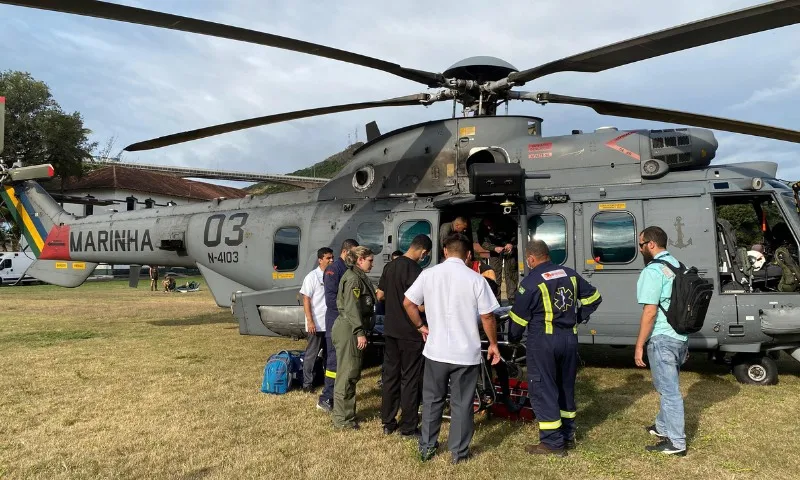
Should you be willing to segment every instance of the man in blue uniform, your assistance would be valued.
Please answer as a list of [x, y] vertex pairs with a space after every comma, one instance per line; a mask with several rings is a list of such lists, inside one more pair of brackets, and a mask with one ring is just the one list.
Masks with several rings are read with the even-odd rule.
[[534, 412], [539, 424], [541, 443], [526, 447], [526, 452], [533, 454], [552, 454], [565, 457], [567, 450], [575, 447], [575, 428], [576, 406], [574, 398], [574, 389], [577, 370], [577, 322], [586, 322], [602, 300], [598, 291], [572, 269], [554, 264], [550, 261], [548, 246], [542, 240], [534, 240], [526, 245], [526, 263], [532, 269], [520, 285], [510, 315], [512, 321], [509, 331], [509, 341], [518, 342], [527, 328], [527, 342], [528, 390]]
[[325, 301], [327, 309], [325, 316], [326, 332], [325, 336], [327, 353], [324, 387], [316, 407], [326, 412], [331, 412], [333, 408], [333, 393], [337, 367], [336, 353], [332, 341], [331, 334], [334, 322], [339, 315], [337, 304], [337, 297], [339, 285], [342, 276], [348, 268], [345, 260], [349, 251], [360, 244], [355, 239], [346, 239], [342, 244], [339, 258], [326, 268], [323, 277]]

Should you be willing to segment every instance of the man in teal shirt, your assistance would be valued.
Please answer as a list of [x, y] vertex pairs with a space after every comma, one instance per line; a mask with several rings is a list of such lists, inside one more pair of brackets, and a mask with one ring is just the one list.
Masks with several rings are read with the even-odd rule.
[[640, 327], [635, 349], [634, 361], [637, 366], [646, 367], [643, 358], [646, 343], [654, 387], [660, 395], [660, 407], [655, 424], [645, 428], [649, 433], [657, 437], [660, 441], [655, 445], [645, 447], [648, 451], [671, 455], [686, 456], [686, 441], [684, 429], [684, 405], [679, 386], [679, 372], [688, 355], [688, 337], [677, 333], [668, 322], [664, 312], [669, 308], [673, 281], [675, 275], [668, 266], [652, 260], [666, 261], [677, 267], [681, 264], [666, 249], [668, 239], [666, 233], [660, 227], [652, 226], [643, 230], [639, 236], [639, 248], [646, 266], [641, 272], [637, 285], [637, 302], [643, 305]]

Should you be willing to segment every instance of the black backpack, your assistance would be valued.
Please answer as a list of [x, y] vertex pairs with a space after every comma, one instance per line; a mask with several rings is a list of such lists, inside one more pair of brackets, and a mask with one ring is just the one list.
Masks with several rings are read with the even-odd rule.
[[680, 267], [675, 267], [668, 262], [660, 259], [655, 259], [651, 261], [666, 265], [675, 275], [673, 283], [669, 309], [665, 310], [660, 304], [659, 307], [665, 315], [670, 326], [679, 334], [689, 334], [701, 331], [713, 291], [713, 284], [699, 275], [697, 268], [691, 267], [687, 269], [683, 264], [679, 263]]

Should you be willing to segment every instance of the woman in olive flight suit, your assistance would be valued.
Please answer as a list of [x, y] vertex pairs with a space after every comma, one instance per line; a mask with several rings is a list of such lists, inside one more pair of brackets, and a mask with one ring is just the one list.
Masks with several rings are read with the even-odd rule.
[[357, 247], [350, 250], [347, 257], [348, 269], [341, 278], [337, 296], [337, 306], [340, 313], [333, 325], [331, 335], [337, 358], [337, 374], [334, 385], [334, 398], [332, 414], [334, 428], [358, 429], [359, 427], [355, 420], [356, 404], [356, 384], [360, 378], [363, 352], [367, 344], [366, 331], [370, 327], [376, 301], [376, 293], [372, 284], [366, 275], [372, 269], [374, 254], [368, 247]]

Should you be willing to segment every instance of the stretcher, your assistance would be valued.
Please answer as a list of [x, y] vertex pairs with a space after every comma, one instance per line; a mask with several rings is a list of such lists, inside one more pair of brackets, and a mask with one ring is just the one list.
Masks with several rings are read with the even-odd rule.
[[[508, 328], [510, 307], [504, 307], [494, 312], [497, 323], [498, 348], [502, 359], [498, 365], [490, 366], [486, 358], [489, 343], [481, 327], [481, 362], [479, 366], [479, 377], [473, 407], [475, 413], [487, 412], [486, 414], [514, 420], [530, 421], [535, 418], [528, 396], [528, 384], [523, 379], [523, 368], [525, 364], [526, 350], [524, 343], [509, 343], [508, 338]], [[503, 381], [508, 383], [509, 397], [507, 403], [499, 400], [503, 398]], [[447, 395], [444, 417], [449, 419], [449, 394]], [[508, 407], [515, 405], [514, 411]]]

